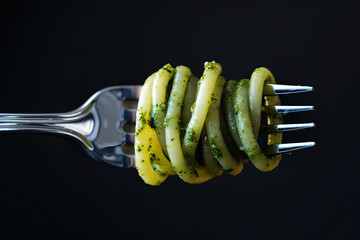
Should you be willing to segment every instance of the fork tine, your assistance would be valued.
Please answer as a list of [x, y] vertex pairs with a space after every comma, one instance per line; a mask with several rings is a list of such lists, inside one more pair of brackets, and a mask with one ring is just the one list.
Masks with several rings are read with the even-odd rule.
[[121, 118], [123, 121], [130, 122], [135, 122], [136, 120], [136, 109], [126, 109], [124, 108], [121, 114]]
[[264, 154], [267, 155], [280, 154], [284, 153], [288, 153], [299, 150], [315, 146], [315, 142], [310, 141], [308, 142], [291, 143], [281, 144], [277, 144], [261, 146], [261, 148]]
[[271, 133], [283, 132], [299, 130], [311, 128], [315, 127], [315, 124], [313, 123], [302, 123], [298, 124], [288, 124], [270, 125], [264, 125], [260, 127], [260, 133], [264, 134]]
[[126, 99], [139, 99], [139, 97], [141, 90], [142, 86], [138, 85], [124, 85], [119, 89], [117, 89], [117, 97], [118, 97], [123, 100]]
[[132, 146], [135, 142], [135, 133], [123, 133], [123, 141], [127, 143], [128, 144], [132, 144]]
[[313, 87], [309, 86], [288, 85], [272, 84], [266, 84], [265, 86], [264, 84], [263, 94], [268, 96], [273, 95], [287, 94], [298, 93], [313, 91]]
[[286, 106], [280, 105], [282, 106], [263, 106], [262, 109], [262, 113], [267, 114], [265, 115], [270, 115], [283, 114], [297, 112], [307, 111], [314, 110], [314, 106]]

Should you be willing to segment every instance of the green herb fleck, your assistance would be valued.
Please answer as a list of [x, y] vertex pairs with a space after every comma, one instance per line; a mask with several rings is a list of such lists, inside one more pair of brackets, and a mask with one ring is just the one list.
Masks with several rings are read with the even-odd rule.
[[166, 108], [166, 104], [165, 103], [161, 103], [160, 106], [161, 111], [164, 112], [165, 112]]
[[230, 169], [222, 168], [223, 171], [228, 172], [228, 173], [233, 171], [235, 169]]
[[218, 159], [222, 157], [223, 156], [222, 151], [218, 148], [214, 142], [214, 139], [212, 138], [209, 139], [209, 144], [210, 148], [216, 159]]
[[191, 129], [187, 131], [187, 139], [192, 142], [195, 142], [196, 140], [196, 132], [192, 129]]

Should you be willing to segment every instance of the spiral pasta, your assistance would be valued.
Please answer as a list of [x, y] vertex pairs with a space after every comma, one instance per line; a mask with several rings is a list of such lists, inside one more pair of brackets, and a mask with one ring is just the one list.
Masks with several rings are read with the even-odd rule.
[[[187, 66], [179, 66], [174, 69], [171, 65], [167, 64], [155, 73], [148, 77], [143, 87], [140, 95], [136, 117], [135, 148], [135, 161], [139, 174], [146, 183], [152, 185], [159, 185], [170, 175], [177, 175], [183, 180], [189, 183], [201, 183], [219, 175], [224, 171], [232, 175], [237, 175], [242, 171], [244, 162], [249, 159], [260, 171], [269, 171], [276, 167], [281, 159], [281, 155], [269, 156], [264, 155], [256, 140], [259, 133], [263, 85], [267, 83], [275, 83], [274, 77], [267, 68], [257, 68], [249, 80], [244, 79], [239, 82], [233, 80], [227, 81], [220, 75], [222, 71], [221, 64], [214, 62], [207, 62], [201, 79], [195, 78]], [[282, 134], [276, 133], [268, 135], [268, 144], [281, 144]], [[265, 96], [265, 105], [279, 105], [281, 100], [276, 96]], [[282, 123], [281, 115], [267, 116], [268, 124], [278, 124]]]

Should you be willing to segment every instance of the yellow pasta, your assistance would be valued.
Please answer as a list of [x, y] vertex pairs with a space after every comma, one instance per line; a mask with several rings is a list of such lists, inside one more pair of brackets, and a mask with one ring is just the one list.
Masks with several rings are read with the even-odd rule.
[[[268, 83], [276, 83], [270, 71], [265, 68], [256, 69], [249, 80], [231, 81], [231, 85], [237, 89], [227, 89], [226, 102], [221, 100], [226, 79], [221, 76], [222, 68], [220, 64], [215, 62], [206, 62], [203, 75], [199, 81], [193, 75], [188, 67], [179, 66], [174, 69], [171, 65], [167, 64], [147, 79], [141, 91], [136, 118], [135, 149], [136, 166], [141, 177], [149, 185], [159, 185], [170, 175], [176, 174], [184, 181], [190, 183], [201, 183], [219, 175], [224, 171], [234, 175], [238, 174], [242, 171], [244, 158], [238, 159], [234, 157], [225, 142], [224, 137], [234, 137], [241, 151], [240, 156], [247, 156], [257, 168], [263, 171], [269, 171], [276, 167], [280, 161], [281, 155], [267, 157], [262, 153], [256, 139], [259, 132], [263, 84]], [[224, 136], [220, 122], [220, 109], [223, 104], [232, 104], [224, 109], [231, 110], [230, 124], [231, 136]], [[278, 96], [265, 97], [265, 105], [276, 105], [280, 104]], [[269, 134], [268, 144], [281, 143], [281, 134]], [[268, 124], [280, 124], [282, 120], [280, 116], [268, 116]]]
[[150, 113], [151, 109], [151, 90], [154, 78], [154, 73], [146, 81], [139, 98], [138, 107], [136, 117], [135, 140], [135, 159], [136, 167], [139, 173], [139, 174], [146, 183], [152, 185], [159, 185], [165, 180], [169, 173], [173, 173], [173, 170], [170, 163], [162, 153], [160, 144], [155, 130], [150, 127], [151, 119]]

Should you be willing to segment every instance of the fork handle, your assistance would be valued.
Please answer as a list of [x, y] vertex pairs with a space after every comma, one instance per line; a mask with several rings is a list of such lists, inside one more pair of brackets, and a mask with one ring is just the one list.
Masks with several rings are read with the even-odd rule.
[[44, 114], [24, 114], [0, 113], [0, 132], [40, 133], [61, 134], [59, 135], [69, 136], [85, 144], [86, 148], [92, 149], [93, 147], [91, 143], [86, 136], [90, 135], [94, 128], [94, 115], [90, 114], [95, 104], [94, 103], [83, 107], [83, 106], [73, 111], [66, 113]]

